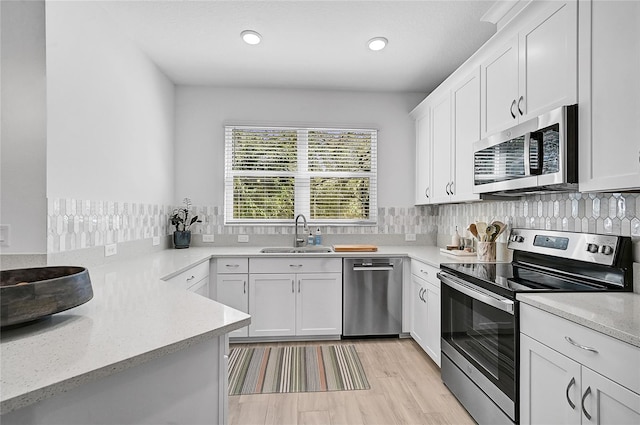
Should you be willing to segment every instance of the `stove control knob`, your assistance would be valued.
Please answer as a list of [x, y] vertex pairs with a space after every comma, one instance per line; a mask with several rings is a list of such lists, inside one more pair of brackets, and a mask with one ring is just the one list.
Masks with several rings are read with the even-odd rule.
[[524, 237], [520, 235], [512, 235], [511, 237], [511, 241], [513, 242], [522, 243], [524, 241]]
[[587, 251], [591, 253], [596, 253], [599, 251], [599, 247], [598, 245], [593, 243], [589, 243], [587, 247]]
[[612, 255], [613, 251], [613, 249], [611, 246], [603, 245], [601, 248], [601, 253], [603, 253], [605, 255]]

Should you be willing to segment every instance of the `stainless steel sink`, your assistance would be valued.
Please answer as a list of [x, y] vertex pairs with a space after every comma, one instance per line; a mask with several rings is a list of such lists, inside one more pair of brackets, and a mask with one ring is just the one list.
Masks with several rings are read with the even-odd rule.
[[303, 247], [267, 247], [260, 250], [261, 253], [324, 253], [333, 252], [332, 248], [328, 246], [307, 246]]

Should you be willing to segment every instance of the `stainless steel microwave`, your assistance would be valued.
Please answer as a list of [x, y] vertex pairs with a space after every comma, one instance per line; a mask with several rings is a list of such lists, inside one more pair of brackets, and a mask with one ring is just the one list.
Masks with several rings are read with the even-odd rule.
[[474, 154], [474, 193], [491, 193], [513, 195], [551, 191], [577, 191], [578, 172], [577, 131], [577, 104], [555, 109], [545, 114], [524, 122], [514, 127], [476, 142], [473, 146]]

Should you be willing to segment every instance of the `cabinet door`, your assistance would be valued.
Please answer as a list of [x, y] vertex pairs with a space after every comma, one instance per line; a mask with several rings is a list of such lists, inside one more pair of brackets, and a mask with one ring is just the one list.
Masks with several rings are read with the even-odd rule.
[[[640, 395], [585, 367], [582, 367], [582, 391], [584, 402], [580, 404], [583, 411], [583, 423], [606, 424], [640, 424]], [[629, 366], [632, 367], [637, 367], [637, 363]], [[591, 418], [586, 418], [587, 413]]]
[[[249, 312], [248, 281], [248, 274], [220, 274], [217, 276], [216, 287], [217, 295], [215, 300], [221, 303], [240, 311], [247, 313]], [[248, 327], [235, 330], [228, 335], [231, 337], [248, 337]]]
[[323, 273], [321, 274], [300, 274], [296, 275], [297, 298], [296, 303], [296, 335], [300, 336], [315, 335], [342, 335], [342, 278], [340, 273]]
[[422, 297], [424, 290], [425, 281], [412, 274], [411, 279], [411, 327], [410, 334], [415, 341], [424, 349], [426, 334], [427, 310], [425, 302]]
[[441, 319], [440, 314], [441, 310], [440, 303], [440, 288], [428, 282], [424, 286], [423, 296], [422, 297], [425, 302], [426, 312], [426, 325], [424, 343], [423, 347], [427, 353], [434, 361], [440, 367], [441, 349]]
[[208, 276], [197, 282], [197, 283], [187, 289], [190, 291], [210, 299], [210, 289], [209, 278]]
[[640, 144], [637, 139], [640, 132], [640, 48], [640, 2], [634, 1], [609, 2], [605, 1], [582, 1], [579, 5], [579, 43], [580, 47], [579, 118], [580, 150], [579, 185], [580, 191], [602, 191], [635, 190], [640, 188]]
[[481, 118], [481, 137], [484, 137], [518, 124], [517, 105], [518, 91], [519, 87], [518, 76], [518, 40], [517, 35], [500, 49], [496, 50], [481, 66], [482, 89]]
[[520, 334], [520, 424], [580, 424], [581, 386], [581, 368], [580, 364], [524, 334]]
[[434, 102], [431, 112], [432, 156], [432, 191], [433, 195], [431, 201], [433, 203], [449, 202], [450, 196], [449, 188], [451, 181], [451, 168], [452, 164], [451, 157], [451, 106], [450, 93], [448, 90], [443, 95]]
[[453, 113], [453, 143], [454, 161], [453, 166], [454, 170], [453, 184], [451, 188], [452, 195], [451, 200], [456, 202], [478, 200], [480, 196], [473, 193], [473, 143], [480, 139], [480, 68], [476, 70], [452, 89]]
[[572, 0], [567, 2], [554, 2], [535, 19], [519, 32], [519, 95], [516, 109], [521, 121], [532, 118], [557, 107], [577, 103], [577, 2]]
[[429, 123], [430, 117], [429, 115], [431, 110], [427, 109], [427, 114], [419, 118], [415, 121], [416, 131], [416, 184], [415, 201], [416, 205], [421, 205], [430, 203], [431, 191], [430, 187], [431, 183], [431, 157], [430, 128]]
[[252, 317], [252, 321], [249, 327], [249, 337], [295, 336], [295, 320], [296, 316], [295, 307], [295, 274], [251, 274], [249, 280], [249, 313]]

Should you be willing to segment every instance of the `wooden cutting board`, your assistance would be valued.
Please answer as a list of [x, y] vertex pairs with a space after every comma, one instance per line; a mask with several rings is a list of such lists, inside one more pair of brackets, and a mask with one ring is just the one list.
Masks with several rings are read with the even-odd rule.
[[447, 250], [442, 248], [440, 249], [441, 253], [454, 256], [475, 256], [478, 254], [475, 252], [469, 252], [461, 250]]
[[379, 249], [376, 245], [360, 244], [344, 244], [340, 245], [333, 245], [334, 252], [375, 252]]

